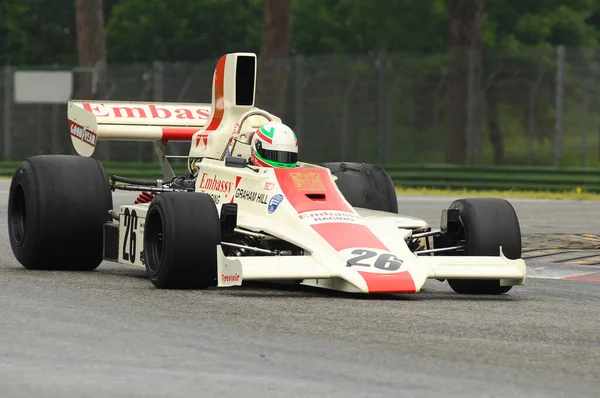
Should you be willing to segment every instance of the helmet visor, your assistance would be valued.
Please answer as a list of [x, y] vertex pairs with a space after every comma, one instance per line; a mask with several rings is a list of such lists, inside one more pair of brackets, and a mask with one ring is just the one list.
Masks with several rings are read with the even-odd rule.
[[281, 151], [277, 150], [270, 150], [261, 147], [257, 148], [257, 152], [261, 158], [272, 162], [288, 164], [296, 164], [298, 157], [298, 153], [294, 152]]

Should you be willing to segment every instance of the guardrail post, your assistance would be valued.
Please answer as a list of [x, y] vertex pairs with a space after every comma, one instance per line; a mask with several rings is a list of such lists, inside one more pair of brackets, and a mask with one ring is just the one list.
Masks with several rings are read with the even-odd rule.
[[295, 58], [295, 85], [294, 92], [295, 96], [294, 101], [294, 131], [298, 137], [303, 137], [303, 92], [305, 84], [303, 69], [303, 59], [301, 55], [297, 55]]
[[528, 121], [527, 126], [527, 153], [526, 157], [527, 161], [527, 165], [533, 165], [533, 157], [535, 134], [534, 132], [535, 128], [535, 112], [536, 98], [539, 86], [544, 76], [545, 71], [541, 71], [539, 74], [530, 91], [529, 96], [528, 116], [527, 117]]
[[[467, 85], [468, 83], [467, 92], [467, 134], [466, 157], [465, 155], [467, 165], [473, 164], [475, 160], [475, 151], [477, 135], [476, 126], [477, 122], [475, 109], [477, 96], [475, 87], [476, 83], [475, 81], [476, 77], [475, 74], [477, 50], [473, 47], [468, 48], [468, 74]], [[481, 110], [484, 112], [487, 110], [483, 109]]]
[[436, 89], [433, 95], [433, 115], [432, 138], [432, 153], [433, 155], [432, 160], [434, 163], [438, 162], [437, 153], [438, 155], [439, 146], [438, 142], [439, 138], [439, 121], [440, 97], [446, 83], [446, 76], [443, 76], [438, 84]]
[[153, 61], [152, 78], [152, 100], [156, 102], [161, 102], [165, 101], [164, 96], [164, 63], [161, 61]]
[[595, 82], [600, 70], [597, 66], [592, 72], [590, 76], [587, 77], [586, 82], [584, 89], [583, 100], [583, 107], [584, 111], [583, 120], [583, 126], [581, 148], [582, 152], [581, 156], [581, 166], [586, 168], [587, 160], [587, 152], [588, 138], [590, 134], [590, 105], [591, 97], [590, 93], [594, 88]]
[[563, 131], [564, 100], [564, 82], [565, 54], [565, 45], [561, 45], [556, 48], [557, 54], [556, 87], [555, 98], [555, 152], [555, 166], [558, 167], [561, 165], [562, 155]]
[[3, 72], [4, 80], [3, 110], [3, 135], [2, 139], [3, 143], [3, 160], [7, 160], [10, 158], [12, 149], [12, 118], [14, 102], [13, 90], [14, 76], [14, 67], [6, 65]]
[[343, 107], [342, 112], [343, 112], [342, 119], [342, 125], [340, 141], [340, 159], [345, 160], [347, 156], [347, 147], [349, 132], [348, 126], [349, 112], [349, 101], [351, 93], [358, 78], [354, 77], [348, 84], [344, 93]]
[[387, 97], [386, 95], [387, 89], [387, 55], [385, 52], [381, 52], [378, 57], [377, 62], [379, 72], [378, 75], [378, 113], [379, 135], [378, 145], [379, 163], [384, 164], [388, 164], [388, 155], [389, 131], [386, 131], [387, 119], [386, 115], [387, 111], [386, 101]]

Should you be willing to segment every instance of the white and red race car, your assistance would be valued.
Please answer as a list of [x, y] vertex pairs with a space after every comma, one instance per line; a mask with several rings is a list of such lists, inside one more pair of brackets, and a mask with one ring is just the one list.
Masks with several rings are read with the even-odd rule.
[[[254, 106], [257, 55], [248, 53], [225, 54], [218, 62], [214, 75], [212, 104], [89, 101], [70, 101], [68, 111], [72, 142], [79, 155], [45, 155], [28, 158], [17, 167], [11, 183], [8, 214], [10, 240], [15, 257], [25, 268], [93, 270], [104, 260], [145, 268], [152, 283], [158, 288], [199, 288], [234, 286], [246, 281], [291, 281], [312, 286], [354, 293], [417, 293], [428, 278], [446, 280], [457, 293], [501, 294], [524, 282], [527, 268], [521, 258], [521, 237], [518, 219], [510, 203], [501, 199], [460, 199], [441, 211], [441, 229], [432, 229], [425, 221], [399, 215], [395, 189], [387, 173], [379, 166], [355, 163], [299, 164], [293, 169], [257, 167], [248, 163], [251, 134], [262, 124], [279, 118]], [[164, 176], [163, 180], [149, 181], [113, 176], [109, 179], [100, 163], [91, 157], [99, 140], [153, 141]], [[188, 176], [175, 176], [165, 151], [169, 141], [189, 141]], [[137, 203], [121, 206], [118, 212], [113, 209], [112, 190], [143, 191]]]

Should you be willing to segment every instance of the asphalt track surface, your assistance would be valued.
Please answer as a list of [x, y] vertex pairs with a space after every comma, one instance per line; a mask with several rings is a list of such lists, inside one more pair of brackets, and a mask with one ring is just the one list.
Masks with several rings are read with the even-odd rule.
[[[454, 294], [444, 282], [428, 281], [422, 294], [369, 297], [338, 294], [300, 288], [276, 288], [265, 284], [205, 291], [163, 291], [153, 288], [142, 270], [106, 263], [94, 272], [40, 272], [24, 270], [14, 259], [8, 242], [6, 216], [8, 181], [0, 182], [1, 255], [0, 274], [0, 397], [209, 397], [551, 397], [600, 397], [600, 283], [547, 279], [541, 274], [501, 297], [467, 297]], [[513, 200], [524, 234], [578, 233], [600, 234], [600, 203]], [[453, 198], [400, 197], [401, 212], [423, 218], [437, 226], [441, 209]], [[557, 269], [563, 265], [536, 260], [527, 265], [532, 269]], [[117, 203], [131, 201], [131, 195], [119, 195]]]

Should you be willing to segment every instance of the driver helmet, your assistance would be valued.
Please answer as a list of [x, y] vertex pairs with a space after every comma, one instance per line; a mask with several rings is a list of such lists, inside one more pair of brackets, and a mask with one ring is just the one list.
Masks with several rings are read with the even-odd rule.
[[251, 161], [256, 166], [282, 168], [292, 168], [296, 167], [298, 155], [298, 142], [295, 134], [292, 129], [284, 124], [277, 122], [269, 122], [258, 129], [253, 135], [251, 145]]

